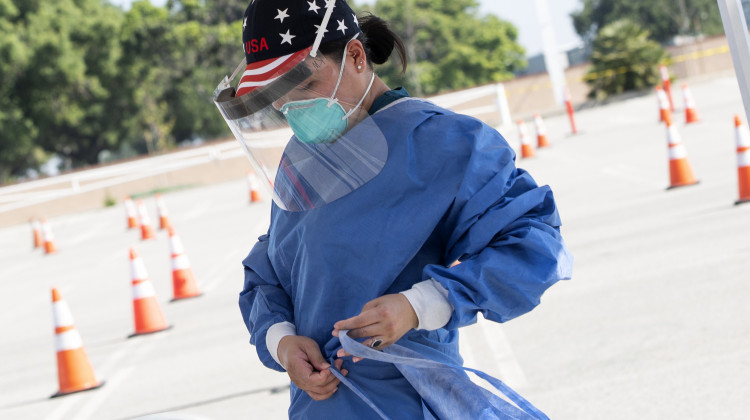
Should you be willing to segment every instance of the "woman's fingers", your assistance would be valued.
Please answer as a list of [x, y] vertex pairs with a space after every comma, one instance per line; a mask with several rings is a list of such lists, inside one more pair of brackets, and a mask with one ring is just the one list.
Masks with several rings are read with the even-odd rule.
[[339, 331], [344, 330], [350, 330], [349, 336], [354, 337], [353, 333], [365, 327], [369, 326], [378, 322], [379, 318], [377, 312], [370, 309], [368, 309], [354, 317], [336, 322], [334, 326], [333, 336], [338, 336]]
[[[393, 344], [411, 329], [417, 327], [419, 322], [416, 313], [407, 298], [401, 294], [388, 294], [367, 302], [359, 315], [335, 323], [332, 334], [338, 338], [340, 330], [348, 330], [348, 336], [352, 338], [366, 338], [362, 344], [378, 350], [381, 350]], [[342, 349], [337, 352], [338, 357], [346, 357], [351, 355]], [[353, 357], [353, 362], [358, 362], [361, 358]]]
[[306, 391], [311, 398], [316, 401], [322, 401], [327, 399], [331, 397], [337, 390], [337, 388], [334, 388], [334, 389], [328, 392], [323, 392], [325, 393], [318, 392], [311, 390]]

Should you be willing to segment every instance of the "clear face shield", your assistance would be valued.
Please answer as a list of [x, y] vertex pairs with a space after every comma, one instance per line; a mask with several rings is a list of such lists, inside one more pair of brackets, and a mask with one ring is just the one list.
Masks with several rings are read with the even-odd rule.
[[[275, 62], [250, 72], [264, 72], [262, 80], [249, 92], [236, 97], [236, 90], [230, 84], [244, 65], [244, 60], [231, 77], [225, 77], [214, 92], [214, 101], [228, 125], [258, 173], [265, 179], [277, 206], [286, 211], [306, 211], [328, 204], [358, 189], [377, 175], [385, 165], [388, 152], [385, 137], [361, 104], [372, 86], [374, 74], [369, 78], [369, 85], [363, 80], [345, 80], [344, 68], [345, 60], [339, 63], [318, 53], [316, 57], [308, 55], [297, 64], [285, 64], [282, 56]], [[277, 64], [278, 74], [271, 68]]]

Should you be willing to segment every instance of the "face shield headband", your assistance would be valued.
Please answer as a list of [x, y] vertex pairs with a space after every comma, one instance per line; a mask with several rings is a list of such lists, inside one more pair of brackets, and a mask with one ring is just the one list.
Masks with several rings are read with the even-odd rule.
[[[271, 190], [274, 203], [284, 211], [305, 211], [321, 207], [357, 190], [377, 175], [385, 165], [388, 149], [386, 140], [380, 129], [363, 109], [353, 124], [350, 118], [361, 105], [371, 89], [374, 79], [374, 72], [366, 89], [357, 103], [347, 113], [339, 102], [345, 59], [339, 66], [338, 79], [331, 95], [305, 91], [305, 86], [316, 80], [332, 80], [333, 74], [321, 74], [320, 58], [311, 58], [312, 46], [308, 57], [285, 73], [275, 77], [272, 83], [260, 87], [247, 94], [237, 97], [230, 83], [236, 76], [224, 78], [215, 91], [214, 100], [227, 124], [249, 158], [255, 172], [268, 182], [263, 183]], [[278, 101], [287, 96], [291, 96], [308, 93], [308, 98], [291, 100], [279, 106]], [[241, 63], [236, 72], [240, 71], [245, 63]], [[330, 72], [330, 65], [325, 68]], [[294, 130], [290, 130], [289, 122]]]

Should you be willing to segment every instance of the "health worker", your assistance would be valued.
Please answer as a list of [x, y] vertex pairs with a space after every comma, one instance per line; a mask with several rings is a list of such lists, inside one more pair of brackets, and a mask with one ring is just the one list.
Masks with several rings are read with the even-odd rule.
[[[260, 360], [269, 368], [287, 373], [291, 381], [289, 417], [293, 419], [406, 419], [451, 417], [446, 412], [456, 405], [443, 399], [437, 401], [423, 386], [442, 389], [423, 371], [367, 358], [351, 357], [342, 347], [344, 333], [385, 355], [397, 348], [443, 364], [462, 366], [458, 345], [459, 328], [476, 322], [478, 312], [491, 321], [506, 322], [533, 309], [550, 286], [571, 276], [572, 259], [560, 234], [561, 221], [549, 186], [538, 186], [527, 172], [515, 166], [515, 152], [497, 131], [478, 120], [412, 97], [402, 88], [390, 89], [373, 71], [373, 66], [385, 63], [395, 49], [406, 69], [404, 45], [383, 20], [373, 15], [357, 16], [344, 0], [252, 0], [242, 20], [245, 59], [234, 73], [242, 72], [236, 85], [235, 75], [223, 79], [213, 99], [254, 166], [273, 192], [270, 226], [243, 261], [245, 278], [238, 305]], [[472, 404], [477, 411], [497, 413], [493, 407]], [[454, 380], [462, 376], [446, 368]]]

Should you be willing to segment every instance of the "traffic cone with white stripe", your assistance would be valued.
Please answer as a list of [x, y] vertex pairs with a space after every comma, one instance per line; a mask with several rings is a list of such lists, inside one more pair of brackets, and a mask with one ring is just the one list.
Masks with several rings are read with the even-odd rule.
[[74, 321], [68, 306], [57, 289], [52, 288], [52, 301], [55, 332], [55, 343], [57, 355], [57, 363], [59, 390], [52, 398], [78, 392], [94, 389], [101, 386], [105, 383], [97, 379], [84, 348], [80, 335], [74, 325]]
[[671, 80], [668, 69], [665, 65], [660, 65], [659, 68], [661, 75], [662, 83], [664, 87], [664, 91], [667, 98], [668, 108], [670, 112], [674, 112], [675, 108], [674, 107], [674, 103], [671, 90]]
[[696, 108], [695, 102], [691, 91], [686, 83], [682, 84], [682, 89], [685, 106], [685, 115], [686, 123], [692, 123], [700, 121]]
[[694, 185], [698, 183], [687, 157], [687, 153], [685, 148], [681, 141], [679, 134], [673, 124], [671, 114], [669, 113], [666, 120], [669, 158], [670, 185], [668, 189], [684, 186]]
[[171, 259], [172, 265], [173, 291], [173, 301], [183, 299], [196, 297], [202, 295], [197, 286], [189, 260], [185, 252], [181, 241], [174, 228], [170, 225], [168, 229], [170, 240]]
[[167, 229], [171, 224], [169, 218], [169, 214], [165, 203], [160, 193], [156, 193], [156, 200], [159, 218], [159, 229]]
[[164, 316], [155, 294], [155, 289], [150, 281], [144, 264], [134, 247], [130, 247], [130, 260], [132, 284], [132, 291], [135, 331], [130, 337], [138, 335], [153, 333], [170, 328]]
[[33, 233], [34, 248], [41, 248], [44, 244], [42, 233], [42, 226], [36, 218], [32, 218], [30, 222], [32, 227]]
[[249, 171], [247, 173], [247, 179], [249, 191], [249, 202], [251, 203], [258, 202], [262, 201], [262, 196], [261, 194], [259, 182], [256, 175], [253, 172]]
[[750, 134], [747, 129], [743, 124], [739, 115], [735, 115], [736, 144], [737, 148], [739, 198], [734, 204], [740, 204], [750, 202]]
[[543, 148], [549, 146], [549, 142], [547, 136], [547, 132], [546, 127], [542, 118], [539, 114], [534, 114], [534, 123], [537, 134], [537, 148]]
[[535, 156], [535, 152], [530, 140], [529, 137], [525, 122], [522, 120], [518, 120], [517, 124], [519, 132], [520, 139], [521, 145], [521, 154], [522, 158], [530, 158]]
[[137, 214], [135, 206], [130, 196], [126, 196], [124, 200], [124, 204], [126, 212], [127, 221], [127, 225], [128, 229], [133, 229], [138, 227]]
[[137, 207], [139, 218], [139, 222], [141, 229], [141, 239], [144, 240], [155, 238], [155, 234], [151, 224], [150, 218], [147, 209], [142, 200], [138, 199], [137, 202]]
[[56, 253], [58, 249], [56, 245], [54, 235], [49, 224], [46, 219], [43, 218], [41, 222], [42, 226], [42, 232], [45, 254], [49, 254]]
[[659, 108], [659, 122], [666, 122], [669, 114], [671, 113], [669, 106], [669, 102], [666, 94], [664, 90], [661, 86], [656, 86], [657, 97]]

